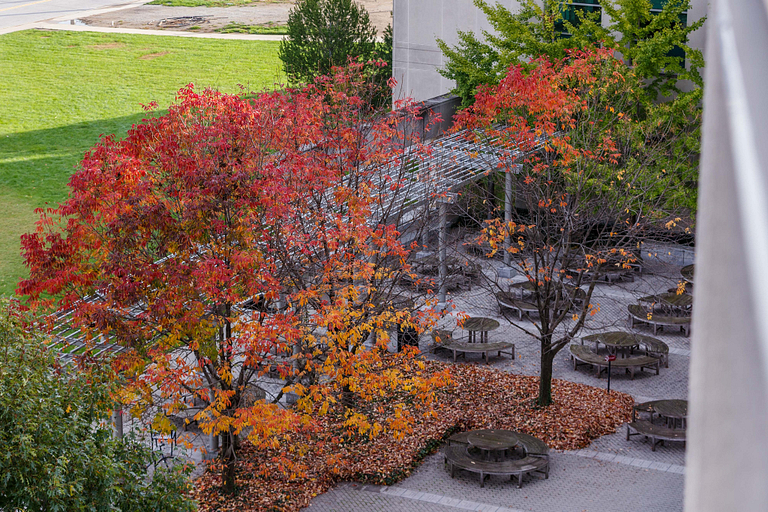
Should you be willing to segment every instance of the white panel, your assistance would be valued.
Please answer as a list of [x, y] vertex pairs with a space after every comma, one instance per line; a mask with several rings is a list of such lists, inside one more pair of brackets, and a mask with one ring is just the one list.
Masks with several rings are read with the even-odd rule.
[[765, 265], [768, 242], [768, 230], [763, 226], [768, 218], [768, 144], [768, 100], [764, 93], [768, 72], [768, 12], [761, 0], [714, 0], [708, 22], [704, 133], [700, 183], [690, 388], [689, 423], [685, 499], [685, 510], [689, 512], [718, 512], [722, 511], [761, 512], [768, 510], [768, 321], [768, 271]]

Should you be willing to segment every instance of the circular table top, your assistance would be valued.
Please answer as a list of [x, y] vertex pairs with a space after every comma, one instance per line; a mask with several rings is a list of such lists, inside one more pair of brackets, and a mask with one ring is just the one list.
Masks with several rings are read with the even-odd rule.
[[667, 305], [675, 307], [684, 308], [690, 307], [694, 301], [692, 295], [688, 294], [666, 293], [659, 294], [646, 296], [639, 299], [640, 302], [653, 302], [662, 305]]
[[403, 294], [392, 294], [389, 298], [388, 302], [395, 308], [412, 309], [414, 306], [414, 300], [410, 296]]
[[687, 418], [687, 412], [688, 400], [674, 399], [671, 400], [661, 400], [657, 401], [653, 404], [653, 408], [656, 413], [662, 416], [672, 418]]
[[490, 318], [480, 317], [470, 317], [465, 320], [463, 325], [463, 329], [470, 331], [490, 331], [496, 329], [500, 326], [500, 323], [496, 320]]
[[535, 283], [526, 280], [521, 282], [514, 283], [509, 285], [509, 291], [515, 290], [534, 291], [536, 287]]
[[468, 443], [472, 446], [484, 450], [504, 450], [512, 448], [517, 445], [519, 441], [514, 431], [499, 429], [485, 429], [483, 430], [476, 430], [468, 433], [467, 438]]
[[618, 347], [633, 347], [646, 340], [642, 338], [646, 338], [658, 341], [653, 338], [638, 334], [621, 331], [612, 331], [608, 332], [598, 333], [582, 337], [582, 341], [592, 342], [596, 341], [602, 343], [607, 346]]
[[538, 311], [538, 306], [531, 302], [518, 298], [513, 294], [509, 292], [497, 292], [496, 297], [501, 306], [516, 308], [525, 311]]

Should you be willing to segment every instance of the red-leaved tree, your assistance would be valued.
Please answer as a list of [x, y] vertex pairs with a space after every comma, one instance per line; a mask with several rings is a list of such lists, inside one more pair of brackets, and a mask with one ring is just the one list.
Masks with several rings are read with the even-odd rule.
[[[125, 350], [110, 362], [125, 384], [119, 399], [135, 411], [148, 411], [153, 404], [163, 407], [156, 425], [168, 425], [167, 416], [192, 412], [205, 433], [221, 434], [222, 486], [234, 492], [238, 439], [244, 432], [256, 446], [275, 447], [282, 433], [310, 424], [313, 414], [340, 409], [350, 431], [372, 436], [384, 429], [407, 430], [413, 418], [403, 413], [406, 401], [424, 404], [428, 414], [432, 392], [446, 380], [444, 374], [424, 379], [413, 349], [387, 355], [388, 332], [397, 325], [423, 329], [434, 320], [410, 301], [396, 300], [395, 284], [408, 267], [409, 248], [401, 243], [396, 205], [408, 171], [402, 158], [407, 146], [418, 156], [419, 142], [408, 137], [414, 114], [409, 107], [396, 116], [382, 114], [371, 107], [369, 91], [354, 66], [305, 89], [262, 94], [250, 98], [185, 87], [167, 113], [133, 126], [124, 140], [105, 137], [88, 152], [70, 182], [70, 197], [57, 208], [41, 211], [36, 231], [23, 237], [21, 246], [31, 275], [20, 283], [18, 293], [29, 297], [31, 306], [72, 312], [71, 320], [94, 341], [112, 335]], [[279, 374], [285, 383], [275, 396], [262, 397], [255, 386], [265, 374]], [[286, 390], [298, 394], [297, 408], [285, 409], [279, 402]], [[372, 418], [370, 404], [378, 401], [379, 416]], [[381, 396], [391, 397], [382, 407]]]
[[[528, 279], [529, 300], [537, 314], [532, 323], [518, 321], [510, 314], [509, 321], [540, 342], [541, 371], [538, 404], [544, 407], [552, 402], [551, 383], [554, 357], [577, 336], [589, 318], [599, 311], [591, 301], [595, 284], [609, 273], [627, 272], [640, 264], [639, 247], [647, 237], [664, 238], [682, 217], [686, 217], [684, 191], [695, 179], [700, 109], [693, 103], [644, 105], [640, 82], [631, 69], [605, 49], [574, 52], [567, 59], [551, 62], [543, 57], [533, 62], [531, 71], [513, 65], [499, 85], [481, 88], [474, 105], [459, 114], [457, 129], [467, 129], [469, 141], [487, 143], [506, 149], [495, 154], [496, 161], [488, 166], [491, 174], [499, 171], [512, 179], [514, 192], [507, 200], [516, 203], [509, 218], [500, 216], [484, 222], [482, 241], [490, 245], [489, 256], [506, 252], [513, 268]], [[508, 298], [505, 280], [490, 283], [502, 303]], [[482, 158], [476, 151], [471, 157]]]

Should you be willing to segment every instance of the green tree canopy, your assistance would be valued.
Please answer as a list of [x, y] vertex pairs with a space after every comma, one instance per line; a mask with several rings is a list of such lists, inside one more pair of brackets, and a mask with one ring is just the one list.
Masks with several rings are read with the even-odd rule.
[[694, 94], [700, 97], [701, 77], [699, 70], [704, 63], [701, 51], [687, 46], [688, 35], [702, 26], [704, 18], [690, 24], [682, 22], [691, 3], [687, 0], [598, 0], [603, 13], [610, 19], [610, 25], [602, 27], [598, 9], [574, 9], [561, 0], [547, 0], [541, 5], [534, 0], [521, 0], [520, 9], [514, 13], [499, 4], [492, 5], [485, 0], [474, 0], [475, 5], [484, 12], [495, 33], [484, 31], [481, 38], [471, 32], [459, 32], [459, 45], [451, 47], [439, 39], [438, 44], [447, 58], [446, 66], [440, 73], [457, 82], [456, 93], [461, 96], [465, 105], [473, 102], [479, 84], [498, 84], [510, 65], [521, 64], [528, 66], [530, 61], [542, 55], [551, 60], [565, 58], [569, 49], [580, 49], [599, 44], [618, 50], [628, 62], [633, 64], [636, 75], [644, 81], [644, 88], [650, 100], [680, 92], [679, 81], [688, 80], [694, 84]]
[[287, 37], [280, 43], [279, 54], [290, 81], [294, 83], [311, 82], [316, 76], [329, 75], [333, 67], [347, 64], [349, 57], [356, 61], [359, 57], [366, 61], [373, 57], [376, 49], [376, 31], [370, 21], [367, 10], [350, 0], [299, 0], [289, 14]]
[[185, 511], [194, 509], [194, 504], [186, 496], [189, 486], [186, 469], [178, 468], [168, 471], [159, 468], [149, 480], [146, 470], [151, 462], [149, 450], [139, 443], [130, 439], [114, 440], [109, 429], [103, 425], [109, 414], [111, 381], [106, 373], [81, 373], [73, 368], [59, 366], [53, 353], [46, 347], [43, 339], [23, 328], [26, 320], [13, 304], [2, 302], [0, 306], [0, 444], [4, 447], [0, 454], [0, 510], [55, 511]]

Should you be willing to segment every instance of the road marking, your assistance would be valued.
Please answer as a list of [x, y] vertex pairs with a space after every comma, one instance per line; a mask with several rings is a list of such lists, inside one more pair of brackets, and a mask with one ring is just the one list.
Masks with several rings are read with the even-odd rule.
[[28, 3], [6, 8], [0, 9], [0, 12], [16, 9], [20, 8], [48, 2], [53, 0], [39, 0], [37, 1]]
[[685, 466], [659, 462], [619, 455], [614, 453], [604, 452], [599, 452], [587, 449], [583, 449], [572, 452], [563, 452], [569, 455], [575, 455], [581, 457], [599, 460], [638, 467], [642, 469], [648, 469], [685, 475]]
[[518, 509], [511, 509], [506, 507], [453, 498], [448, 496], [414, 491], [400, 487], [383, 487], [380, 492], [387, 495], [392, 496], [439, 505], [443, 507], [448, 507], [469, 510], [475, 510], [491, 512], [526, 512]]

